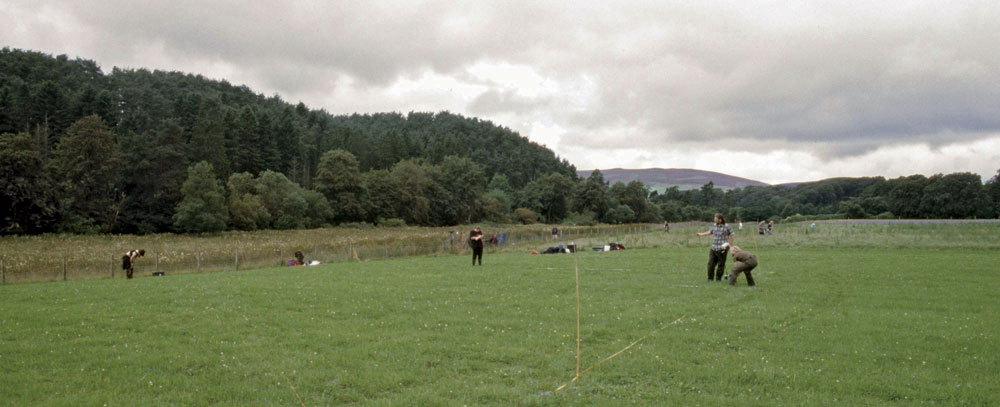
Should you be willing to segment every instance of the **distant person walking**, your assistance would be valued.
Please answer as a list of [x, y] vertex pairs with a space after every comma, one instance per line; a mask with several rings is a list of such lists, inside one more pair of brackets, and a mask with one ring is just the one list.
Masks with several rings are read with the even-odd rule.
[[122, 258], [123, 262], [122, 267], [126, 274], [128, 280], [133, 278], [134, 263], [136, 258], [141, 257], [145, 255], [144, 249], [140, 249], [136, 250], [135, 249], [126, 253]]
[[758, 232], [760, 235], [764, 235], [765, 234], [765, 230], [766, 224], [764, 220], [760, 220], [758, 224]]
[[475, 267], [477, 259], [478, 257], [480, 267], [482, 264], [482, 259], [484, 243], [482, 237], [483, 239], [483, 234], [480, 227], [476, 226], [470, 231], [468, 241], [469, 246], [473, 249], [473, 258], [472, 260]]
[[669, 221], [665, 221], [664, 224], [664, 228], [665, 232], [669, 233], [670, 229]]
[[728, 253], [728, 247], [733, 243], [735, 233], [731, 227], [727, 225], [724, 217], [722, 213], [716, 213], [714, 217], [714, 224], [707, 232], [696, 233], [696, 236], [713, 236], [712, 244], [710, 248], [710, 252], [708, 264], [708, 281], [713, 280], [713, 268], [714, 270], [714, 280], [721, 281], [725, 268], [726, 257]]
[[740, 220], [738, 224], [738, 230], [741, 231], [743, 230], [743, 222]]
[[774, 225], [774, 221], [772, 219], [768, 224], [767, 229], [767, 233], [768, 235], [772, 234], [773, 229]]
[[758, 265], [758, 262], [756, 256], [750, 252], [742, 250], [737, 246], [731, 246], [731, 250], [734, 261], [734, 265], [729, 276], [729, 284], [734, 286], [740, 273], [745, 273], [746, 279], [749, 286], [755, 286], [755, 282], [750, 272]]

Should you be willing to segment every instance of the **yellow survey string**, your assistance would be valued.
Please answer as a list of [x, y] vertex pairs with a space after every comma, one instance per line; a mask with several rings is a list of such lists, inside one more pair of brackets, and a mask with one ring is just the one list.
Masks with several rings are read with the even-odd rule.
[[[757, 238], [759, 238], [759, 235], [758, 235], [753, 239], [754, 245], [754, 253], [755, 255], [759, 255], [759, 252], [757, 242]], [[758, 269], [758, 273], [760, 273], [760, 269]], [[758, 268], [759, 266], [759, 259], [758, 261]]]
[[581, 315], [580, 311], [579, 274], [579, 270], [577, 256], [577, 249], [574, 247], [574, 264], [575, 268], [576, 290], [577, 316], [577, 335], [576, 342], [577, 346], [576, 363], [576, 378], [581, 375], [580, 369], [581, 351]]
[[305, 403], [304, 403], [294, 387], [290, 382], [289, 384], [291, 389], [300, 403], [302, 407], [306, 407]]
[[[577, 381], [583, 375], [592, 370], [601, 364], [614, 358], [620, 355], [639, 343], [667, 327], [681, 322], [686, 316], [682, 316], [669, 324], [665, 324], [633, 342], [624, 348], [608, 356], [581, 372], [579, 370], [576, 376], [568, 382], [558, 387], [555, 391], [560, 391], [567, 387], [570, 384]], [[579, 363], [579, 355], [578, 357], [578, 365]]]

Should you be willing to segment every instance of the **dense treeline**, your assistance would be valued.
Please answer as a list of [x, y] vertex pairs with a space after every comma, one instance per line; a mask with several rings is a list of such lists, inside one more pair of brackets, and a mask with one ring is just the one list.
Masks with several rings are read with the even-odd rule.
[[[150, 232], [187, 229], [178, 226], [174, 215], [183, 197], [182, 190], [191, 166], [206, 161], [218, 183], [229, 188], [233, 176], [248, 174], [261, 185], [278, 187], [274, 180], [278, 176], [295, 187], [284, 191], [318, 191], [331, 205], [331, 214], [317, 217], [318, 221], [280, 221], [273, 212], [259, 220], [257, 227], [280, 227], [397, 218], [420, 224], [445, 224], [477, 217], [478, 199], [455, 201], [440, 194], [460, 190], [453, 181], [480, 182], [471, 191], [482, 192], [490, 179], [499, 174], [515, 191], [550, 173], [575, 180], [575, 168], [548, 149], [493, 123], [444, 112], [337, 116], [252, 92], [247, 88], [184, 73], [115, 68], [106, 75], [95, 62], [7, 48], [0, 50], [0, 132], [3, 136], [4, 206], [3, 232], [12, 233], [55, 231]], [[322, 184], [324, 154], [333, 151], [349, 154], [359, 174], [327, 173], [325, 177], [350, 177], [348, 184]], [[451, 174], [464, 165], [475, 167], [471, 174]], [[227, 222], [227, 227], [251, 227], [254, 223]], [[232, 198], [226, 189], [227, 203], [241, 202], [242, 197]], [[373, 188], [371, 198], [361, 188]], [[306, 194], [305, 200], [318, 198], [315, 194]]]
[[755, 186], [725, 191], [715, 189], [710, 183], [698, 190], [680, 191], [674, 187], [661, 194], [653, 193], [649, 199], [659, 205], [662, 216], [668, 219], [710, 219], [713, 212], [724, 212], [734, 219], [752, 220], [773, 219], [802, 219], [832, 217], [857, 219], [870, 218], [992, 218], [1000, 216], [1000, 171], [984, 185], [979, 175], [970, 173], [937, 174], [929, 177], [918, 175], [888, 179], [882, 177], [836, 178], [790, 186]]
[[897, 178], [843, 178], [790, 186], [753, 187], [724, 191], [708, 184], [697, 190], [652, 192], [640, 182], [607, 184], [598, 170], [585, 179], [578, 178], [572, 165], [545, 148], [493, 123], [448, 113], [395, 113], [337, 116], [257, 94], [246, 88], [183, 73], [116, 69], [106, 75], [91, 61], [4, 48], [0, 53], [0, 204], [3, 214], [0, 233], [32, 234], [56, 231], [78, 233], [138, 233], [303, 228], [357, 222], [382, 224], [449, 225], [482, 221], [570, 223], [575, 224], [710, 220], [713, 212], [725, 212], [732, 219], [768, 219], [808, 216], [943, 218], [994, 217], [1000, 215], [1000, 184], [995, 177], [984, 185], [978, 175], [965, 173]]

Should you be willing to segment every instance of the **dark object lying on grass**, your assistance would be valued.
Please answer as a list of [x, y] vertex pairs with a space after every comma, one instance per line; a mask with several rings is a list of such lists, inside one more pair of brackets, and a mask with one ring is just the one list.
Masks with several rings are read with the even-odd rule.
[[540, 254], [570, 253], [574, 253], [576, 249], [575, 244], [570, 244], [565, 247], [561, 244], [557, 245], [558, 246], [548, 248]]
[[593, 247], [594, 252], [595, 251], [612, 251], [625, 250], [625, 247], [623, 245], [613, 242], [612, 242], [607, 245], [603, 246]]
[[561, 244], [560, 245], [553, 247], [549, 247], [545, 250], [540, 253], [542, 254], [548, 254], [565, 253], [569, 251], [565, 249], [564, 249]]

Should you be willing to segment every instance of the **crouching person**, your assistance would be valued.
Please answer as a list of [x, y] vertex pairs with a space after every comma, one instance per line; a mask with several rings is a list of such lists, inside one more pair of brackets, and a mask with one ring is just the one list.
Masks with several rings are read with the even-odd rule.
[[731, 246], [731, 251], [734, 261], [734, 265], [729, 276], [729, 285], [735, 285], [736, 280], [740, 273], [744, 273], [749, 286], [756, 286], [752, 276], [751, 271], [758, 265], [758, 261], [755, 255], [747, 251], [743, 251], [736, 245]]
[[132, 250], [128, 252], [123, 256], [122, 260], [123, 262], [122, 267], [126, 274], [127, 279], [132, 279], [133, 277], [134, 265], [136, 258], [145, 256], [145, 249], [139, 249], [137, 250]]

